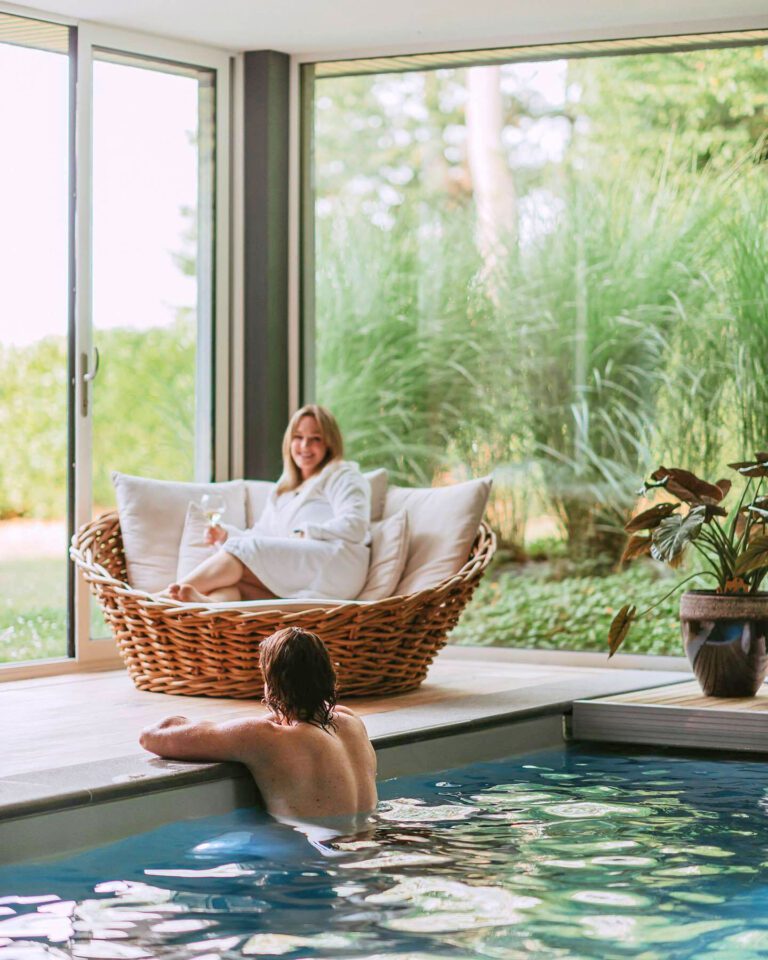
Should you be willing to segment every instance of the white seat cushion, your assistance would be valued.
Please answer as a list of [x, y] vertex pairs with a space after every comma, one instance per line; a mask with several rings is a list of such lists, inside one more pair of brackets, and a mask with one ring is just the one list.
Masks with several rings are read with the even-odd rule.
[[226, 504], [225, 521], [239, 527], [245, 527], [245, 489], [243, 480], [212, 484], [184, 483], [149, 479], [113, 472], [112, 479], [115, 487], [129, 584], [135, 588], [149, 592], [161, 591], [175, 580], [180, 544], [189, 502], [198, 502], [205, 492], [215, 492], [223, 496]]
[[378, 522], [373, 522], [371, 528], [371, 554], [368, 575], [364, 586], [357, 599], [363, 601], [373, 601], [393, 596], [395, 589], [401, 578], [406, 563], [408, 547], [408, 515], [405, 510], [401, 510], [386, 519]]
[[409, 525], [409, 543], [407, 559], [401, 580], [395, 587], [395, 595], [410, 594], [436, 585], [444, 579], [457, 573], [466, 562], [487, 502], [492, 482], [490, 476], [445, 487], [433, 488], [415, 488], [389, 487], [385, 509], [385, 519], [402, 510], [407, 510]]

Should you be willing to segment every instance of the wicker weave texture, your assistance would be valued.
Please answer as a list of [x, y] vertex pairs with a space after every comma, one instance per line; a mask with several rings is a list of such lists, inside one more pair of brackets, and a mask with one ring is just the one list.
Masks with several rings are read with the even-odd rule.
[[117, 513], [111, 512], [82, 527], [73, 539], [71, 555], [99, 601], [127, 669], [138, 689], [158, 693], [239, 698], [262, 698], [263, 679], [258, 664], [259, 641], [281, 628], [295, 624], [315, 632], [324, 640], [337, 669], [340, 693], [345, 696], [370, 696], [414, 690], [425, 678], [429, 667], [471, 597], [496, 550], [495, 534], [482, 523], [469, 558], [460, 572], [432, 588], [410, 595], [390, 598], [365, 605], [343, 604], [333, 608], [285, 612], [177, 606], [128, 587], [121, 532]]

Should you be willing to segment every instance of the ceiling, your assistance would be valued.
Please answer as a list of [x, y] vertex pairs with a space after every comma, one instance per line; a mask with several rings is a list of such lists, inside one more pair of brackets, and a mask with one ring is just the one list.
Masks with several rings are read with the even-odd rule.
[[[45, 12], [235, 50], [275, 49], [289, 53], [327, 57], [362, 54], [478, 48], [558, 40], [708, 31], [768, 26], [767, 0], [671, 0], [545, 0], [536, 4], [528, 0], [284, 0], [42, 0]], [[17, 3], [0, 8], [22, 14], [31, 4]]]

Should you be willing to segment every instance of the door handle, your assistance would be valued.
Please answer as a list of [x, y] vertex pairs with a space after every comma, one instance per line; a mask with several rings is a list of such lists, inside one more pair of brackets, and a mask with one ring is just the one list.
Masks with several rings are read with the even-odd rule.
[[100, 364], [100, 355], [97, 347], [93, 347], [94, 361], [93, 371], [89, 371], [89, 357], [87, 353], [81, 353], [81, 414], [84, 418], [88, 413], [88, 403], [89, 383], [93, 382], [98, 373]]

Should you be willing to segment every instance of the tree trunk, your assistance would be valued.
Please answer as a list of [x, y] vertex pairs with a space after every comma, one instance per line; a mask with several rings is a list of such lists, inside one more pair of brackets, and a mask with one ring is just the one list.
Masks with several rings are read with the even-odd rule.
[[517, 221], [516, 197], [514, 185], [502, 144], [504, 121], [501, 87], [501, 74], [499, 66], [470, 67], [467, 71], [467, 97], [466, 111], [468, 146], [468, 160], [477, 214], [477, 245], [489, 272], [498, 259], [500, 247], [516, 243]]

